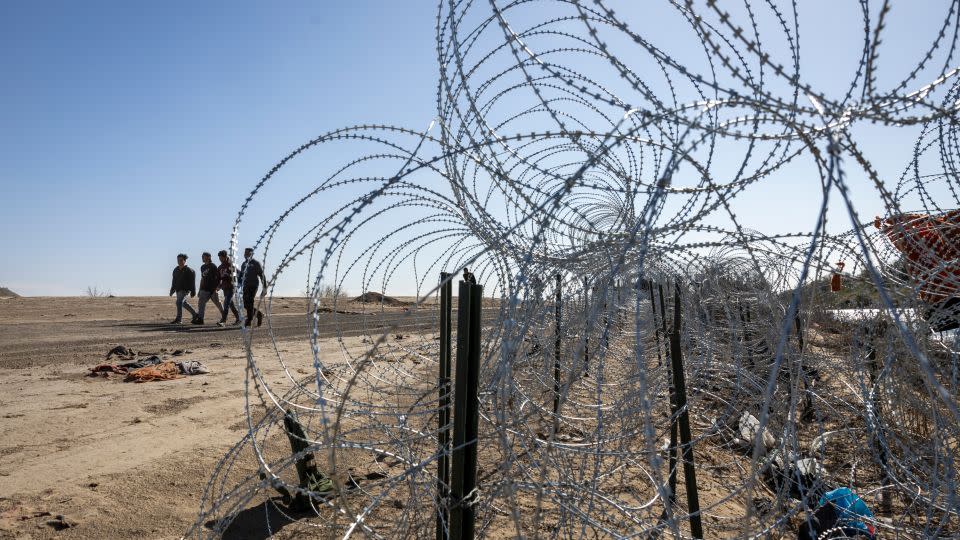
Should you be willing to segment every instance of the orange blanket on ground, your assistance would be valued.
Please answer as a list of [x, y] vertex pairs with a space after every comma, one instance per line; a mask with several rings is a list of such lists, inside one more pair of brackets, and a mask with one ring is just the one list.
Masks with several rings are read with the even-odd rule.
[[174, 361], [167, 361], [159, 364], [147, 366], [134, 370], [128, 373], [125, 381], [132, 381], [137, 383], [164, 380], [171, 380], [183, 377]]

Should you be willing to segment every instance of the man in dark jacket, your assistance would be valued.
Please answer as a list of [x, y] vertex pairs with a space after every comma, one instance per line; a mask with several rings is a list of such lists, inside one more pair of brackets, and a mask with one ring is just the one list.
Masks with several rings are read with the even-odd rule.
[[199, 268], [201, 276], [198, 297], [198, 314], [191, 323], [200, 325], [204, 324], [204, 319], [206, 303], [211, 299], [221, 315], [223, 311], [217, 292], [219, 288], [219, 275], [217, 265], [212, 263], [212, 257], [210, 253], [204, 252], [202, 256], [203, 265]]
[[262, 295], [266, 294], [267, 284], [262, 266], [260, 262], [253, 258], [253, 248], [246, 248], [244, 254], [245, 260], [241, 266], [239, 278], [243, 295], [243, 302], [246, 315], [246, 320], [245, 325], [250, 326], [255, 313], [257, 320], [257, 326], [262, 325], [263, 314], [255, 306], [255, 299], [261, 281], [264, 288]]
[[177, 256], [177, 266], [173, 269], [170, 296], [176, 293], [176, 302], [177, 312], [176, 317], [170, 324], [180, 324], [182, 321], [182, 312], [185, 308], [194, 318], [198, 316], [196, 312], [186, 301], [186, 296], [194, 297], [196, 293], [195, 284], [196, 280], [194, 270], [186, 265], [187, 255], [182, 253]]
[[239, 324], [240, 320], [240, 316], [234, 302], [234, 284], [235, 268], [225, 249], [218, 252], [218, 257], [221, 263], [218, 267], [219, 287], [223, 291], [224, 297], [223, 306], [221, 310], [222, 316], [217, 326], [225, 326], [228, 314], [231, 310], [236, 320], [234, 324]]

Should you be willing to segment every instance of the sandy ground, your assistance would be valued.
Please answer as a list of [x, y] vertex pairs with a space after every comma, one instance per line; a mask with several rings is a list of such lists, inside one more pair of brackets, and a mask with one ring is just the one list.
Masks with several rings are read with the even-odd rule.
[[[203, 326], [172, 326], [167, 323], [175, 317], [174, 299], [165, 297], [69, 298], [0, 298], [0, 369], [69, 364], [86, 365], [105, 354], [113, 345], [122, 344], [140, 351], [158, 352], [162, 349], [195, 349], [219, 343], [225, 345], [240, 342], [240, 331], [235, 327], [219, 328], [214, 324], [217, 318], [210, 314], [214, 309], [208, 305], [207, 324]], [[336, 305], [325, 303], [318, 326], [321, 337], [375, 333], [394, 324], [405, 330], [414, 330], [428, 326], [436, 315], [434, 309], [406, 312], [403, 307], [382, 307], [378, 304], [363, 304], [347, 302]], [[305, 315], [307, 300], [300, 298], [277, 298], [269, 305], [271, 329], [265, 326], [255, 334], [256, 343], [267, 343], [271, 335], [280, 340], [308, 337], [311, 330]], [[196, 308], [196, 299], [190, 299], [191, 304]]]
[[[197, 519], [200, 502], [215, 465], [246, 433], [244, 393], [245, 351], [238, 328], [171, 326], [163, 323], [173, 317], [170, 298], [0, 298], [0, 439], [0, 538], [179, 538]], [[710, 438], [699, 451], [701, 502], [712, 537], [734, 537], [738, 528], [735, 517], [745, 515], [738, 497], [722, 503], [740, 482], [747, 460]], [[346, 303], [339, 312], [332, 309], [320, 314], [321, 347], [340, 348], [335, 342], [339, 333], [348, 349], [364, 350], [361, 333], [380, 334], [385, 328], [412, 333], [435, 325], [435, 308], [409, 313], [401, 306], [383, 310], [377, 305]], [[312, 362], [303, 299], [278, 299], [272, 305], [272, 326], [254, 330], [254, 354], [261, 359], [275, 354], [271, 334], [293, 377], [310, 375]], [[209, 374], [144, 384], [125, 383], [122, 376], [88, 377], [88, 368], [102, 362], [107, 351], [117, 344], [178, 359], [199, 360], [211, 370]], [[253, 506], [236, 520], [225, 538], [267, 538], [262, 508]], [[291, 384], [277, 361], [259, 362], [271, 387], [280, 392]], [[586, 379], [571, 395], [588, 404], [594, 383]], [[647, 484], [646, 480], [622, 475], [623, 490]], [[512, 538], [507, 520], [492, 538]], [[830, 460], [825, 463], [841, 477], [847, 466]], [[287, 527], [283, 537], [300, 537], [298, 527]], [[481, 462], [498, 463], [499, 456], [484, 454]], [[710, 426], [695, 420], [694, 430], [704, 433]], [[516, 502], [526, 510], [535, 508], [527, 499]], [[640, 502], [651, 495], [641, 490], [634, 494]], [[630, 379], [626, 372], [623, 379], [610, 379], [613, 386]], [[388, 362], [381, 366], [385, 371], [401, 364]], [[769, 500], [773, 495], [760, 489], [758, 496]], [[811, 349], [820, 345], [811, 339]]]
[[[0, 425], [0, 538], [179, 538], [196, 519], [200, 499], [214, 465], [245, 434], [243, 389], [245, 354], [238, 328], [171, 326], [162, 323], [172, 318], [171, 298], [18, 298], [0, 299]], [[211, 370], [211, 374], [140, 384], [123, 382], [121, 374], [106, 378], [88, 376], [88, 368], [102, 361], [106, 352], [121, 343], [135, 349], [169, 355], [179, 348], [188, 352], [173, 359], [199, 360]], [[303, 299], [282, 299], [274, 303], [274, 333], [291, 366], [310, 366], [310, 350], [300, 341], [291, 340], [306, 335]], [[401, 307], [384, 314], [363, 314], [380, 308], [353, 304], [354, 313], [327, 314], [320, 325], [331, 335], [344, 328], [355, 333], [394, 322], [403, 315]], [[266, 325], [255, 333], [256, 354], [271, 352]], [[254, 522], [233, 538], [263, 538]], [[275, 361], [266, 364], [266, 377], [282, 380], [284, 375]], [[402, 323], [416, 326], [408, 316]]]

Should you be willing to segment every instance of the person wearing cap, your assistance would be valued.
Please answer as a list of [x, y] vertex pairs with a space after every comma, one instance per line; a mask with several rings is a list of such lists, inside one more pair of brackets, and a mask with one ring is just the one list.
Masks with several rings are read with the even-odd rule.
[[196, 319], [197, 313], [193, 308], [186, 300], [186, 296], [194, 297], [196, 293], [196, 278], [194, 270], [185, 264], [188, 258], [186, 254], [180, 253], [177, 257], [177, 266], [173, 269], [172, 276], [172, 281], [169, 295], [172, 296], [176, 293], [176, 306], [177, 310], [176, 317], [170, 324], [180, 324], [182, 321], [182, 313], [185, 308]]
[[244, 252], [245, 261], [242, 263], [239, 275], [239, 281], [241, 285], [242, 296], [246, 318], [245, 326], [250, 326], [255, 313], [257, 321], [257, 326], [262, 325], [263, 313], [258, 310], [255, 306], [255, 300], [261, 281], [264, 289], [261, 296], [266, 294], [267, 284], [263, 268], [260, 262], [253, 258], [254, 248], [246, 248]]
[[464, 267], [463, 274], [463, 281], [472, 285], [476, 285], [477, 283], [476, 279], [473, 273], [471, 273], [467, 267]]
[[223, 311], [223, 307], [220, 302], [218, 292], [220, 278], [219, 280], [218, 266], [212, 263], [212, 256], [208, 251], [201, 254], [203, 263], [200, 269], [200, 283], [198, 297], [198, 315], [192, 319], [192, 324], [203, 325], [204, 321], [205, 309], [207, 302], [212, 300], [218, 311], [222, 315]]

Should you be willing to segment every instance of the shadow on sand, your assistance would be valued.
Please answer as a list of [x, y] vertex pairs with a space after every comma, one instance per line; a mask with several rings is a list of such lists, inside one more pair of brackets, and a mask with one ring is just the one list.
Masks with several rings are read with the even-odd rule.
[[215, 324], [195, 325], [188, 324], [178, 325], [174, 325], [167, 323], [121, 323], [114, 326], [138, 329], [142, 332], [171, 333], [187, 333], [191, 334], [216, 333], [235, 331], [239, 330], [239, 325], [232, 325], [224, 327], [219, 327]]
[[[221, 537], [225, 540], [266, 540], [286, 526], [295, 522], [276, 509], [278, 503], [267, 501], [255, 506], [245, 509], [238, 513], [230, 525], [223, 532]], [[300, 514], [287, 512], [294, 520], [301, 517], [314, 516], [313, 512]], [[212, 520], [204, 524], [209, 529], [216, 528], [217, 522]], [[300, 535], [295, 535], [290, 538], [296, 538]]]

